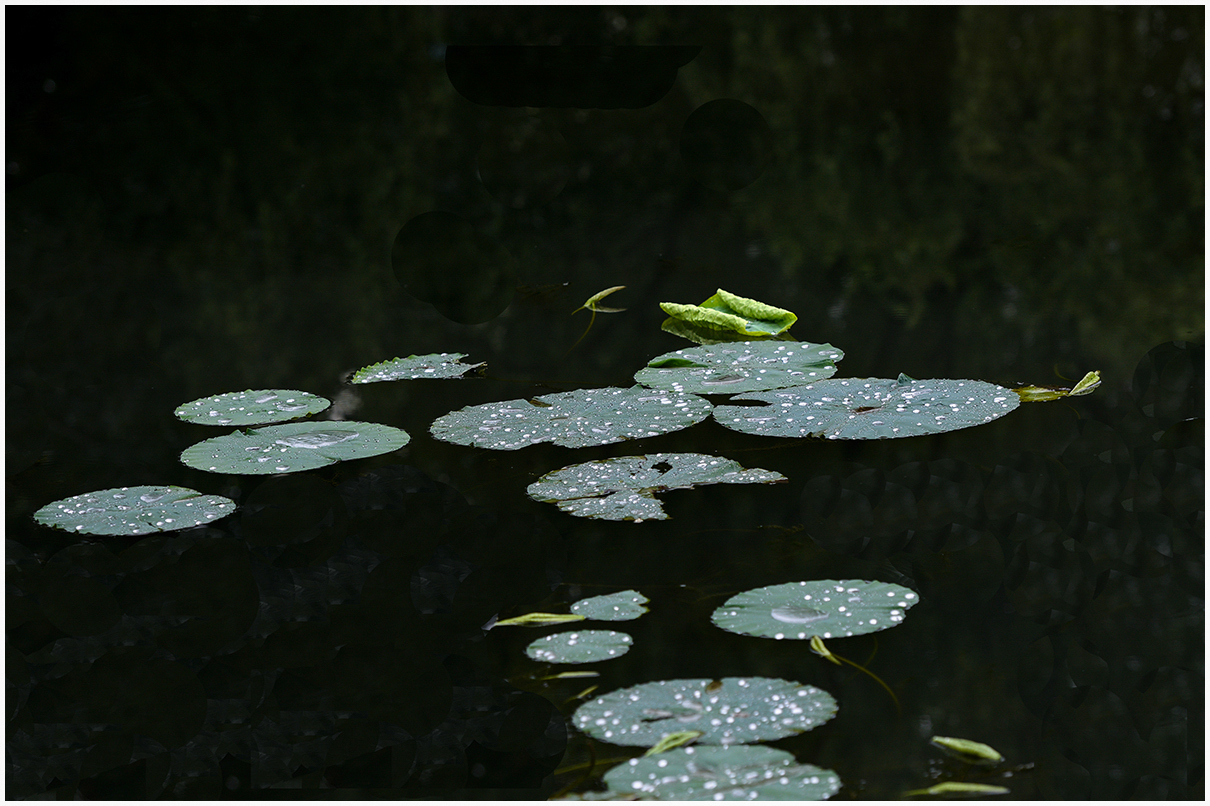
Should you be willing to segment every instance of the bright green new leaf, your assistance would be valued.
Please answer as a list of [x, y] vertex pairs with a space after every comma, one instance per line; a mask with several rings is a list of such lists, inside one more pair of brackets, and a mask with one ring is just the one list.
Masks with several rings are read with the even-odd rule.
[[702, 732], [697, 730], [675, 732], [663, 736], [660, 741], [647, 750], [644, 756], [650, 756], [665, 752], [689, 744], [702, 736]]
[[769, 336], [785, 332], [798, 318], [792, 312], [718, 289], [717, 293], [699, 305], [690, 305], [675, 303], [660, 303], [660, 307], [673, 318], [705, 326], [747, 335]]
[[610, 792], [661, 801], [750, 801], [754, 800], [807, 801], [826, 800], [840, 790], [841, 782], [836, 772], [808, 764], [801, 764], [788, 752], [759, 745], [724, 747], [699, 745], [634, 759], [610, 769], [603, 778]]
[[573, 622], [585, 620], [585, 616], [573, 614], [556, 614], [536, 612], [512, 618], [500, 620], [493, 623], [492, 627], [505, 626], [543, 626]]
[[238, 431], [231, 434], [206, 440], [184, 450], [179, 458], [185, 465], [200, 470], [219, 473], [262, 475], [305, 471], [347, 460], [365, 458], [391, 452], [407, 444], [411, 437], [403, 430], [375, 423], [347, 421], [309, 421]]
[[822, 639], [846, 637], [888, 629], [902, 622], [908, 609], [919, 601], [918, 595], [909, 589], [890, 583], [861, 580], [817, 580], [787, 583], [754, 589], [736, 595], [714, 611], [712, 621], [722, 629], [735, 633], [778, 639], [807, 640], [817, 636]]
[[931, 796], [940, 797], [959, 797], [963, 798], [1001, 795], [1010, 793], [1009, 788], [991, 785], [950, 781], [941, 783], [925, 789], [914, 790], [903, 793], [905, 797]]
[[986, 744], [965, 739], [949, 737], [934, 736], [929, 742], [944, 752], [953, 757], [968, 763], [980, 765], [993, 765], [1002, 762], [1004, 758], [998, 751]]
[[816, 344], [804, 342], [764, 341], [760, 342], [738, 342], [677, 350], [654, 358], [633, 376], [637, 382], [647, 387], [699, 394], [730, 394], [777, 389], [802, 385], [829, 378], [836, 373], [835, 362], [843, 358], [843, 352], [829, 344]]
[[385, 361], [359, 369], [351, 376], [349, 383], [360, 384], [388, 381], [420, 379], [439, 379], [460, 378], [468, 372], [486, 366], [485, 362], [469, 365], [459, 363], [466, 354], [456, 353], [416, 355]]
[[244, 426], [283, 422], [318, 413], [328, 408], [331, 404], [330, 400], [304, 391], [271, 389], [273, 390], [249, 390], [206, 397], [183, 404], [174, 411], [175, 416], [182, 420], [196, 424], [240, 427]]
[[571, 663], [576, 664], [596, 662], [620, 657], [628, 652], [634, 640], [627, 634], [610, 630], [579, 630], [545, 636], [534, 641], [526, 648], [526, 653], [531, 659], [551, 663]]
[[1073, 388], [1029, 386], [1018, 387], [1012, 390], [1019, 396], [1022, 402], [1043, 402], [1057, 400], [1066, 397], [1087, 395], [1094, 391], [1101, 383], [1100, 371], [1091, 371], [1084, 376]]
[[621, 312], [627, 310], [624, 308], [612, 308], [599, 305], [600, 300], [616, 292], [625, 288], [627, 286], [614, 286], [599, 292], [590, 297], [581, 307], [572, 312], [573, 314], [581, 310], [586, 309], [595, 313], [608, 313]]
[[33, 516], [39, 524], [77, 534], [108, 535], [136, 535], [185, 529], [215, 521], [228, 515], [236, 509], [235, 502], [223, 496], [205, 495], [194, 490], [176, 486], [140, 486], [108, 489], [79, 495], [53, 502], [42, 507]]

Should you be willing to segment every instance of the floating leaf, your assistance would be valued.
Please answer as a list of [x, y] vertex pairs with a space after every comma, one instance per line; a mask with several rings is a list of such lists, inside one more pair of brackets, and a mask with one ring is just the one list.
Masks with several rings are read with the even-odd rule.
[[459, 378], [469, 371], [486, 366], [485, 362], [469, 365], [459, 363], [466, 354], [456, 353], [441, 353], [406, 357], [385, 361], [357, 370], [350, 379], [349, 383], [360, 384], [388, 381], [419, 379], [440, 379]]
[[174, 411], [175, 416], [182, 420], [196, 424], [226, 426], [246, 426], [288, 421], [323, 411], [331, 405], [331, 400], [303, 391], [271, 389], [227, 393], [203, 398], [183, 404]]
[[630, 650], [633, 640], [628, 634], [609, 630], [578, 630], [580, 631], [559, 633], [537, 639], [526, 648], [526, 653], [531, 659], [552, 663], [590, 663], [620, 657]]
[[837, 773], [808, 764], [799, 764], [793, 755], [785, 751], [762, 746], [716, 747], [698, 745], [674, 750], [653, 756], [632, 759], [609, 770], [603, 778], [612, 792], [636, 794], [647, 799], [684, 801], [693, 800], [825, 800], [839, 791], [841, 783]]
[[904, 793], [905, 797], [925, 796], [944, 797], [959, 797], [964, 798], [990, 796], [1007, 794], [1011, 791], [1005, 787], [983, 784], [950, 781], [938, 784], [925, 789], [908, 791]]
[[644, 613], [648, 612], [648, 608], [641, 606], [650, 600], [635, 590], [627, 590], [621, 592], [593, 597], [581, 600], [571, 605], [572, 612], [589, 619], [611, 621], [620, 621], [637, 619]]
[[535, 612], [512, 618], [492, 622], [491, 627], [506, 626], [544, 626], [581, 621], [585, 620], [585, 616], [576, 614], [558, 614]]
[[612, 308], [599, 305], [600, 300], [616, 292], [625, 288], [627, 286], [614, 286], [599, 292], [590, 297], [581, 307], [572, 312], [573, 314], [581, 310], [586, 309], [595, 313], [607, 313], [622, 312], [627, 309], [621, 308]]
[[908, 609], [919, 601], [918, 595], [909, 589], [889, 583], [858, 580], [818, 580], [803, 582], [794, 582], [760, 588], [737, 594], [713, 612], [712, 621], [722, 629], [741, 634], [778, 639], [798, 639], [847, 637], [888, 629], [902, 622]]
[[1100, 371], [1090, 371], [1075, 386], [1070, 389], [1054, 387], [1026, 386], [1015, 388], [1011, 391], [1017, 394], [1022, 402], [1041, 402], [1057, 400], [1065, 397], [1086, 395], [1091, 393], [1101, 384]]
[[393, 451], [407, 444], [411, 437], [403, 430], [375, 423], [346, 421], [291, 423], [238, 432], [197, 443], [182, 452], [180, 459], [187, 466], [208, 472], [257, 475], [305, 471], [343, 461], [374, 456]]
[[934, 736], [929, 742], [950, 756], [971, 764], [984, 765], [993, 765], [1002, 762], [1004, 758], [998, 751], [986, 744], [965, 739], [949, 737]]
[[109, 535], [135, 535], [184, 529], [215, 521], [233, 512], [236, 507], [235, 502], [222, 496], [203, 494], [191, 489], [175, 486], [139, 486], [108, 489], [79, 495], [53, 502], [41, 508], [33, 516], [39, 524], [78, 534]]
[[435, 438], [452, 443], [499, 450], [513, 450], [544, 442], [572, 448], [596, 446], [668, 433], [696, 424], [708, 416], [712, 404], [698, 396], [654, 391], [636, 386], [626, 389], [613, 387], [549, 394], [530, 400], [521, 399], [472, 406], [439, 417], [429, 429]]
[[830, 694], [812, 686], [771, 678], [730, 678], [717, 681], [707, 679], [658, 681], [615, 691], [584, 704], [573, 715], [573, 725], [591, 737], [618, 745], [653, 746], [665, 735], [686, 730], [701, 730], [700, 744], [742, 744], [774, 740], [807, 731], [831, 719], [836, 714], [837, 704]]
[[526, 489], [530, 497], [541, 502], [557, 504], [562, 510], [576, 516], [610, 520], [664, 520], [668, 517], [653, 494], [674, 489], [685, 489], [704, 484], [729, 483], [773, 483], [787, 480], [780, 473], [759, 469], [745, 469], [735, 461], [702, 454], [684, 453], [662, 453], [642, 456], [627, 456], [572, 465], [546, 474]]
[[802, 342], [763, 341], [759, 342], [740, 342], [679, 350], [662, 355], [652, 360], [634, 376], [637, 382], [647, 387], [699, 394], [726, 394], [769, 390], [801, 385], [829, 378], [836, 373], [835, 362], [843, 358], [843, 352], [829, 344]]
[[748, 335], [776, 335], [788, 329], [797, 319], [796, 315], [789, 311], [718, 289], [716, 294], [699, 305], [689, 305], [674, 303], [660, 303], [660, 307], [673, 318], [696, 324]]
[[967, 380], [914, 380], [902, 375], [897, 379], [830, 379], [795, 388], [738, 395], [732, 401], [763, 401], [771, 406], [717, 406], [713, 415], [719, 423], [736, 431], [775, 437], [820, 437], [830, 439], [877, 439], [906, 437], [946, 432], [990, 422], [1017, 408], [1021, 400], [1010, 390], [987, 382]]

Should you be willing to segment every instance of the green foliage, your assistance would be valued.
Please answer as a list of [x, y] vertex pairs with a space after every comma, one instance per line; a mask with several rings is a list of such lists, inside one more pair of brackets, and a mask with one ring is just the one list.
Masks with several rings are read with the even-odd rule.
[[571, 606], [572, 612], [590, 619], [610, 621], [621, 621], [637, 619], [649, 610], [642, 606], [650, 600], [637, 591], [627, 590], [616, 593], [592, 597], [578, 601]]
[[76, 534], [111, 535], [136, 535], [185, 529], [215, 521], [233, 512], [236, 506], [234, 501], [221, 496], [203, 494], [191, 489], [175, 486], [140, 486], [108, 489], [79, 495], [53, 502], [42, 507], [33, 516], [40, 524]]
[[779, 584], [739, 593], [713, 612], [712, 621], [721, 628], [736, 633], [778, 639], [798, 639], [848, 637], [887, 629], [902, 623], [907, 610], [920, 600], [915, 592], [901, 586], [882, 582], [859, 580], [817, 580]]
[[924, 796], [954, 798], [967, 798], [1002, 795], [1007, 794], [1012, 790], [999, 786], [975, 783], [948, 781], [927, 788], [905, 792], [904, 797], [917, 797]]
[[1057, 400], [1066, 397], [1080, 396], [1091, 394], [1101, 383], [1100, 371], [1090, 371], [1075, 386], [1070, 389], [1054, 387], [1026, 386], [1015, 388], [1011, 391], [1017, 394], [1022, 402], [1040, 402]]
[[531, 659], [551, 663], [589, 663], [617, 658], [628, 652], [633, 642], [631, 636], [620, 632], [609, 630], [578, 630], [580, 631], [558, 633], [540, 638], [529, 644], [525, 651]]
[[387, 381], [422, 379], [440, 379], [459, 378], [469, 372], [486, 366], [485, 362], [468, 365], [459, 362], [466, 354], [456, 353], [441, 353], [437, 354], [415, 355], [382, 362], [359, 369], [350, 378], [350, 383], [359, 384]]
[[762, 746], [713, 747], [701, 745], [673, 750], [649, 757], [636, 758], [615, 767], [605, 774], [604, 780], [613, 793], [637, 795], [645, 799], [686, 801], [697, 800], [785, 800], [802, 801], [825, 800], [839, 791], [841, 782], [837, 773], [808, 764], [801, 764], [788, 752]]
[[674, 319], [744, 335], [772, 336], [784, 332], [797, 321], [797, 316], [792, 312], [718, 289], [717, 293], [699, 305], [690, 305], [665, 302], [659, 306]]
[[729, 394], [768, 390], [801, 385], [829, 378], [836, 373], [835, 362], [843, 359], [844, 353], [828, 344], [798, 343], [775, 341], [739, 342], [679, 350], [656, 357], [634, 375], [637, 382], [647, 387], [699, 394]]
[[328, 399], [306, 392], [294, 390], [267, 389], [228, 393], [203, 398], [183, 404], [174, 411], [175, 416], [182, 420], [196, 424], [226, 426], [250, 426], [287, 421], [318, 413], [328, 408], [332, 404]]
[[236, 432], [197, 443], [181, 452], [181, 461], [189, 467], [209, 472], [254, 475], [263, 475], [304, 471], [343, 461], [370, 457], [394, 451], [408, 443], [411, 437], [403, 430], [375, 423], [346, 421], [292, 423]]
[[948, 755], [971, 764], [982, 765], [996, 765], [1005, 759], [998, 751], [986, 744], [970, 740], [950, 737], [935, 736], [929, 741]]
[[758, 469], [743, 469], [736, 461], [700, 454], [660, 454], [630, 456], [572, 465], [549, 473], [527, 488], [530, 497], [543, 502], [556, 504], [564, 511], [577, 516], [610, 520], [663, 520], [668, 518], [653, 494], [669, 490], [688, 488], [703, 484], [726, 483], [773, 483], [787, 480], [779, 473]]

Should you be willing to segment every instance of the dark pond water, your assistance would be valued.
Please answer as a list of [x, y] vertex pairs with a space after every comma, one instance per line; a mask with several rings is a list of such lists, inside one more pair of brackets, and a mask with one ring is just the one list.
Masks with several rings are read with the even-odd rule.
[[[602, 771], [638, 751], [589, 741], [566, 721], [583, 697], [656, 680], [760, 675], [816, 685], [838, 700], [833, 721], [773, 745], [841, 776], [840, 798], [882, 799], [951, 779], [1002, 785], [1019, 799], [1203, 797], [1204, 9], [473, 9], [7, 9], [7, 798], [535, 798], [595, 788]], [[662, 331], [659, 302], [699, 303], [720, 288], [796, 311], [795, 337], [844, 349], [841, 377], [958, 378], [1062, 387], [1097, 369], [1105, 383], [1089, 397], [1027, 405], [986, 426], [935, 436], [867, 442], [784, 441], [734, 433], [710, 421], [670, 435], [594, 448], [491, 451], [434, 441], [429, 423], [463, 406], [590, 387], [625, 386], [650, 358], [690, 343]], [[401, 451], [299, 474], [255, 478], [194, 471], [177, 462], [182, 449], [222, 431], [175, 420], [178, 404], [222, 391], [304, 389], [336, 401], [319, 419], [354, 419], [404, 428], [413, 438]], [[912, 587], [922, 600], [895, 629], [829, 644], [885, 681], [899, 703], [867, 675], [814, 656], [805, 643], [738, 636], [712, 626], [711, 611], [742, 590], [808, 579], [870, 579]], [[675, 451], [707, 453], [785, 474], [786, 484], [713, 486], [664, 494], [667, 522], [617, 523], [574, 518], [524, 493], [544, 473], [588, 459]], [[141, 484], [175, 484], [235, 499], [240, 509], [208, 527], [141, 538], [87, 538], [35, 526], [31, 515], [47, 502], [90, 491]], [[527, 659], [525, 645], [559, 627], [482, 629], [486, 623], [629, 588], [650, 597], [650, 613], [623, 626], [634, 646], [591, 679], [546, 679], [561, 669]], [[456, 351], [488, 364], [484, 378], [345, 386], [347, 372], [387, 358]], [[928, 744], [934, 734], [987, 742], [1006, 757], [999, 767], [969, 771]], [[610, 315], [571, 311], [596, 291], [621, 285]], [[607, 48], [520, 51], [499, 44]]]

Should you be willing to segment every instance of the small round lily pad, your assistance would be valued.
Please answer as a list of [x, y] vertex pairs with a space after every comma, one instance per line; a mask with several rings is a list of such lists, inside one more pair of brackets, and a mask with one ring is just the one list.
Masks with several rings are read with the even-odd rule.
[[590, 663], [620, 657], [630, 650], [633, 640], [628, 634], [610, 630], [578, 630], [578, 631], [558, 633], [534, 640], [526, 649], [526, 654], [534, 660], [552, 663]]
[[591, 737], [617, 745], [653, 746], [666, 734], [688, 730], [701, 731], [698, 744], [743, 744], [775, 740], [807, 731], [831, 719], [836, 714], [837, 704], [830, 694], [812, 686], [779, 679], [757, 677], [743, 678], [730, 677], [721, 680], [695, 679], [658, 681], [615, 691], [585, 703], [573, 714], [573, 725]]
[[700, 746], [679, 748], [649, 756], [636, 758], [612, 768], [603, 777], [611, 791], [658, 800], [792, 800], [799, 801], [824, 800], [839, 792], [841, 781], [835, 772], [809, 764], [799, 764], [792, 753], [759, 745], [726, 747]]
[[409, 442], [410, 436], [403, 430], [375, 423], [348, 421], [312, 421], [245, 430], [203, 441], [184, 450], [180, 456], [182, 463], [199, 470], [220, 473], [259, 475], [305, 471], [342, 461], [371, 457], [396, 450]]
[[175, 416], [182, 420], [196, 424], [237, 427], [282, 422], [296, 419], [324, 411], [331, 405], [331, 400], [306, 392], [294, 390], [266, 389], [227, 393], [206, 397], [183, 404], [174, 411]]
[[649, 599], [637, 591], [627, 590], [616, 593], [592, 597], [575, 602], [570, 608], [572, 612], [588, 619], [611, 621], [620, 621], [637, 619], [649, 609], [643, 606]]
[[235, 502], [222, 496], [203, 494], [195, 490], [176, 486], [151, 486], [114, 488], [83, 494], [53, 502], [39, 509], [33, 517], [40, 524], [73, 533], [99, 535], [133, 535], [180, 530], [215, 521], [233, 512], [236, 507]]
[[902, 622], [908, 609], [919, 601], [918, 595], [909, 589], [890, 583], [860, 580], [818, 580], [780, 584], [751, 590], [736, 595], [714, 611], [712, 621], [721, 628], [731, 632], [768, 638], [805, 640], [817, 636], [824, 639], [857, 635], [888, 629]]
[[467, 372], [485, 366], [484, 362], [467, 365], [459, 362], [466, 354], [456, 353], [440, 353], [438, 354], [415, 355], [381, 362], [357, 370], [351, 377], [349, 382], [355, 384], [414, 379], [439, 379], [460, 378]]

